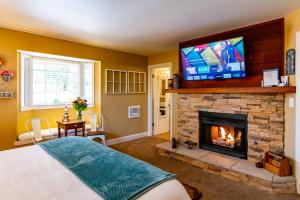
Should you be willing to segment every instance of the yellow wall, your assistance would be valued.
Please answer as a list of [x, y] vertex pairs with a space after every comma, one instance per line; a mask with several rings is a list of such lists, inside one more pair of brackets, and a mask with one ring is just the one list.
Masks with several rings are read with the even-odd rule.
[[178, 73], [179, 73], [179, 63], [178, 52], [177, 50], [175, 51], [166, 53], [155, 55], [149, 56], [148, 59], [148, 63], [149, 65], [153, 65], [165, 63], [172, 63], [173, 67], [173, 74]]
[[[288, 99], [291, 98], [295, 98], [295, 94], [287, 94], [285, 100], [285, 117], [286, 121], [285, 122], [285, 152], [287, 156], [295, 160], [295, 108], [289, 108], [288, 105]], [[291, 48], [296, 48], [296, 32], [300, 31], [300, 9], [297, 9], [297, 10], [291, 13], [285, 17], [285, 50], [287, 50]], [[295, 76], [293, 76], [290, 80], [291, 84], [295, 86]]]
[[[13, 148], [13, 142], [16, 140], [17, 132], [22, 132], [24, 129], [24, 122], [28, 119], [34, 117], [47, 117], [55, 127], [55, 121], [60, 119], [63, 113], [62, 109], [20, 112], [19, 101], [19, 84], [18, 86], [19, 72], [17, 50], [21, 50], [45, 53], [101, 61], [101, 69], [99, 65], [95, 67], [95, 86], [96, 104], [94, 110], [99, 112], [101, 106], [101, 112], [106, 118], [106, 126], [109, 133], [108, 137], [116, 137], [125, 136], [134, 133], [138, 133], [146, 131], [147, 113], [146, 115], [147, 98], [146, 94], [132, 95], [104, 95], [104, 74], [106, 68], [115, 67], [131, 70], [146, 71], [147, 67], [147, 57], [116, 51], [76, 43], [47, 37], [8, 29], [0, 28], [0, 55], [4, 56], [7, 61], [7, 64], [16, 74], [12, 82], [13, 89], [17, 92], [17, 97], [12, 99], [0, 99], [0, 150]], [[127, 119], [127, 107], [130, 105], [141, 105], [142, 111], [142, 117], [134, 120]], [[75, 117], [73, 112], [71, 111], [72, 116]], [[102, 78], [100, 87], [100, 77]]]

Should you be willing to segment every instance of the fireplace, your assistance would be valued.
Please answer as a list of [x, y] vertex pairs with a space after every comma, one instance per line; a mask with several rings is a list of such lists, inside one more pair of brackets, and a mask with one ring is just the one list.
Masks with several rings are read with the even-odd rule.
[[219, 113], [213, 112], [199, 111], [199, 146], [200, 148], [225, 154], [244, 159], [247, 159], [247, 115], [241, 114], [235, 114]]

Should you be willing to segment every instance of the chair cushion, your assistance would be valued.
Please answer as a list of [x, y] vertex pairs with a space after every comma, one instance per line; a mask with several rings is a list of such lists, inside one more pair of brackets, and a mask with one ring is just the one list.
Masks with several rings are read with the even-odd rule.
[[[42, 129], [41, 132], [42, 138], [48, 137], [52, 136], [57, 135], [57, 129], [55, 128], [51, 128], [51, 132], [50, 133], [49, 129]], [[18, 136], [18, 140], [20, 141], [25, 140], [32, 139], [34, 138], [34, 134], [31, 130], [31, 132], [22, 133]]]
[[[90, 130], [91, 128], [91, 124], [86, 124], [85, 126], [86, 130]], [[99, 125], [97, 123], [96, 127], [99, 128]]]

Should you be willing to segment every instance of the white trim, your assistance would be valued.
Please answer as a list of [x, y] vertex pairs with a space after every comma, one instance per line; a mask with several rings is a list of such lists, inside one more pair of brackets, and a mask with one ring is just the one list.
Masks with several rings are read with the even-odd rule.
[[83, 62], [97, 62], [94, 60], [86, 59], [71, 57], [67, 56], [63, 56], [55, 54], [49, 54], [37, 52], [26, 51], [22, 50], [17, 50], [18, 53], [23, 53], [27, 55], [32, 56], [44, 58], [44, 57], [54, 59], [62, 60], [66, 61]]
[[296, 72], [296, 103], [295, 110], [296, 114], [295, 125], [295, 174], [297, 182], [297, 193], [300, 194], [300, 108], [299, 110], [300, 104], [300, 69], [299, 71], [300, 63], [300, 32], [297, 32], [296, 35], [296, 68], [295, 66]]
[[[130, 141], [146, 137], [148, 137], [148, 132], [141, 132], [143, 133], [139, 133], [126, 136], [113, 139], [107, 140], [106, 141], [106, 145], [109, 146], [113, 145]], [[15, 141], [14, 144], [16, 146], [28, 145], [33, 144], [31, 139], [28, 139], [20, 141]], [[57, 138], [57, 134], [58, 133], [54, 132], [54, 136], [52, 137], [46, 137], [43, 139], [47, 140], [51, 139], [55, 139]], [[95, 138], [92, 136], [91, 136], [86, 137], [90, 139]], [[100, 136], [96, 136], [94, 137], [98, 137]]]
[[109, 146], [125, 142], [135, 140], [141, 138], [146, 137], [148, 136], [148, 132], [141, 132], [143, 133], [139, 133], [126, 136], [113, 139], [107, 140], [106, 142], [107, 146]]
[[[83, 97], [84, 89], [83, 91], [84, 70], [83, 72], [84, 66], [84, 64], [89, 63], [91, 63], [92, 75], [92, 102], [87, 102], [89, 103], [88, 107], [90, 108], [94, 108], [95, 106], [95, 61], [84, 59], [70, 57], [48, 54], [18, 50], [17, 51], [20, 58], [20, 68], [21, 76], [20, 89], [21, 93], [20, 100], [20, 110], [21, 112], [33, 110], [40, 110], [57, 109], [64, 108], [65, 105], [72, 105], [72, 103], [70, 102], [66, 102], [54, 105], [33, 105], [32, 98], [33, 94], [32, 93], [32, 88], [30, 88], [30, 106], [27, 106], [23, 105], [24, 101], [24, 92], [25, 92], [22, 84], [25, 80], [26, 79], [23, 75], [23, 58], [24, 56], [28, 56], [30, 60], [30, 73], [32, 77], [32, 74], [33, 58], [36, 57], [47, 60], [51, 59], [54, 60], [66, 62], [71, 62], [76, 63], [80, 65], [80, 96]], [[29, 80], [31, 81], [30, 86], [32, 87], [33, 83], [32, 82], [32, 78]]]
[[[25, 107], [21, 109], [21, 112], [29, 111], [40, 110], [44, 110], [59, 109], [64, 109], [66, 105], [68, 108], [72, 108], [73, 103], [65, 103], [67, 104], [53, 105], [54, 106], [47, 105], [43, 106], [41, 105], [39, 106]], [[86, 106], [89, 108], [95, 108], [95, 104], [93, 104]]]
[[[170, 76], [172, 76], [173, 72], [173, 65], [170, 61], [169, 63], [165, 63], [153, 65], [149, 65], [148, 68], [148, 136], [153, 136], [153, 129], [152, 125], [153, 121], [153, 100], [152, 102], [153, 96], [152, 80], [152, 70], [158, 68], [162, 68], [169, 67], [170, 69]], [[170, 105], [169, 107], [170, 111], [169, 115], [170, 125], [169, 127], [170, 131], [170, 141], [173, 136], [173, 97], [174, 96], [170, 95]]]
[[[140, 116], [140, 105], [135, 105], [137, 106], [128, 106], [128, 119], [136, 118], [140, 118], [141, 114]], [[137, 109], [138, 111], [138, 113], [134, 113], [130, 112], [134, 109]]]

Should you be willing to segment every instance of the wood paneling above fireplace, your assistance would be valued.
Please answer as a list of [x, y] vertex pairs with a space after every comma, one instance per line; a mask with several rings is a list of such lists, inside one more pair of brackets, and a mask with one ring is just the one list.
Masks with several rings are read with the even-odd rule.
[[181, 58], [179, 55], [180, 69], [181, 87], [187, 88], [204, 87], [242, 87], [261, 86], [262, 75], [263, 69], [279, 68], [281, 76], [284, 74], [284, 19], [278, 19], [272, 21], [254, 25], [213, 35], [179, 43], [179, 49], [185, 47], [223, 40], [241, 36], [244, 37], [246, 69], [246, 78], [242, 79], [236, 79], [197, 81], [187, 81], [183, 80], [183, 68], [181, 62]]

